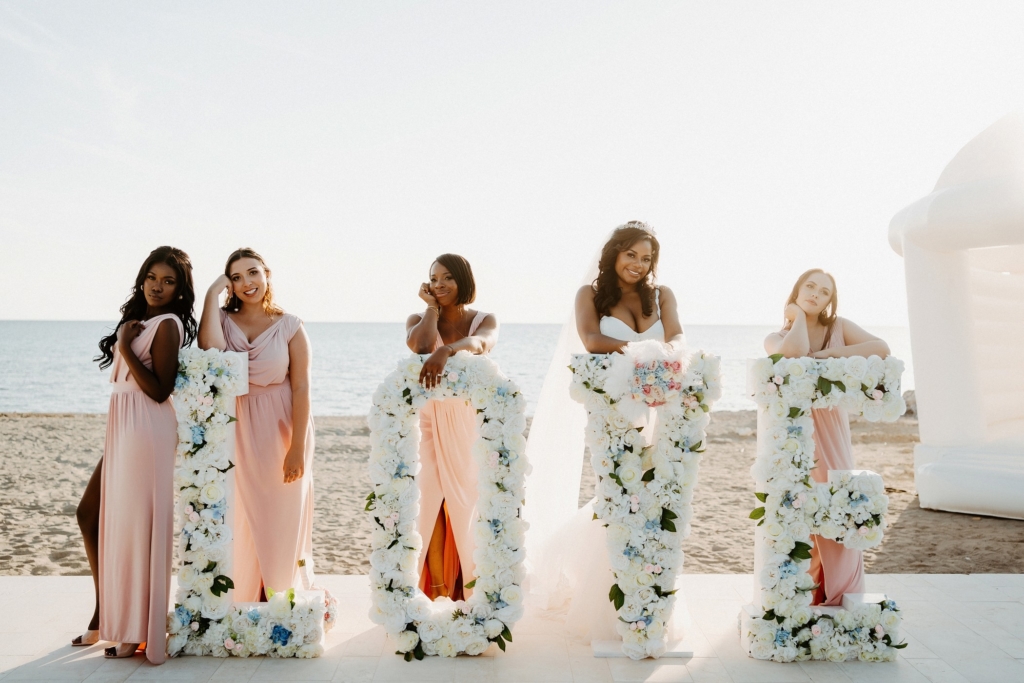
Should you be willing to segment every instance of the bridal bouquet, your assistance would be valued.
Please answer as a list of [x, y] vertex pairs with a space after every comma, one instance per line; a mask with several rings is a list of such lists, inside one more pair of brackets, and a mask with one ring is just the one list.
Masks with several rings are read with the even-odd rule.
[[[368, 421], [371, 432], [369, 475], [374, 488], [367, 497], [366, 509], [373, 524], [370, 581], [374, 596], [370, 619], [385, 626], [407, 660], [432, 655], [453, 657], [461, 653], [479, 655], [494, 641], [502, 650], [511, 639], [511, 626], [523, 615], [524, 540], [527, 523], [520, 517], [525, 498], [525, 475], [531, 470], [525, 455], [525, 400], [517, 388], [488, 357], [459, 352], [450, 359], [440, 385], [428, 391], [417, 381], [424, 357], [413, 355], [387, 376], [374, 395]], [[429, 399], [443, 399], [460, 396], [476, 410], [478, 435], [473, 451], [478, 470], [478, 517], [474, 525], [476, 577], [465, 584], [474, 591], [468, 600], [456, 602], [443, 598], [432, 602], [417, 588], [419, 577], [418, 559], [424, 543], [416, 528], [419, 511], [419, 424], [417, 412]]]
[[[675, 600], [675, 580], [683, 566], [682, 540], [689, 534], [693, 495], [711, 404], [721, 396], [719, 358], [703, 352], [670, 351], [656, 340], [629, 344], [622, 354], [573, 356], [571, 395], [588, 410], [586, 441], [592, 453], [591, 463], [600, 480], [595, 505], [595, 517], [606, 525], [608, 550], [615, 580], [608, 595], [619, 614], [618, 632], [623, 638], [623, 652], [632, 658], [657, 657], [666, 649], [667, 627]], [[647, 445], [638, 422], [654, 407], [657, 412], [657, 432]]]
[[760, 408], [758, 451], [751, 473], [763, 490], [755, 495], [762, 504], [749, 514], [763, 529], [756, 552], [761, 618], [744, 617], [743, 630], [747, 650], [756, 658], [783, 661], [812, 658], [839, 661], [847, 659], [890, 660], [896, 657], [899, 620], [895, 603], [840, 611], [833, 617], [815, 612], [810, 603], [815, 584], [808, 572], [813, 535], [823, 536], [860, 550], [876, 546], [882, 542], [888, 503], [880, 475], [864, 471], [830, 471], [828, 484], [815, 484], [809, 474], [815, 465], [812, 409], [838, 407], [874, 420], [895, 421], [906, 409], [899, 391], [903, 363], [894, 358], [787, 359], [777, 355], [751, 362], [748, 376], [749, 388]]

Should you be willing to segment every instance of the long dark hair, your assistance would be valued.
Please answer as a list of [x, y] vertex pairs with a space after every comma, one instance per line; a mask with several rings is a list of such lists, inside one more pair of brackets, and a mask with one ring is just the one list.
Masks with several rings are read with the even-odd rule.
[[[828, 277], [833, 282], [832, 293], [829, 303], [818, 313], [818, 320], [826, 329], [823, 344], [823, 348], [828, 346], [837, 317], [838, 296], [835, 276], [819, 268], [813, 268], [802, 273], [794, 285], [790, 295], [787, 300], [785, 307], [787, 307], [798, 299], [800, 289], [810, 276], [819, 273]], [[791, 329], [792, 323], [784, 317], [784, 330]]]
[[[273, 288], [271, 278], [272, 273], [261, 255], [250, 248], [238, 248], [229, 256], [224, 269], [225, 274], [230, 280], [231, 276], [230, 269], [233, 263], [243, 258], [251, 258], [257, 261], [264, 270], [267, 282], [265, 295], [262, 301], [262, 305], [267, 316], [271, 317], [285, 313], [283, 309], [274, 303]], [[242, 305], [241, 300], [234, 294], [233, 285], [223, 309], [230, 312], [238, 312]]]
[[152, 265], [156, 263], [163, 263], [175, 269], [177, 282], [176, 290], [169, 307], [171, 312], [178, 316], [183, 325], [185, 337], [181, 346], [189, 346], [195, 339], [198, 327], [194, 314], [195, 296], [192, 275], [192, 266], [188, 255], [180, 249], [168, 246], [161, 246], [151, 252], [139, 270], [133, 289], [128, 299], [120, 308], [121, 318], [111, 334], [103, 337], [99, 343], [100, 354], [93, 359], [103, 370], [113, 363], [113, 350], [117, 340], [117, 332], [124, 323], [130, 320], [142, 320], [145, 316], [148, 306], [143, 290], [143, 284]]
[[466, 304], [475, 302], [476, 286], [470, 263], [462, 256], [450, 253], [446, 253], [437, 257], [435, 261], [448, 269], [456, 283], [458, 291], [457, 304]]
[[649, 225], [642, 221], [631, 221], [616, 228], [602, 249], [599, 265], [599, 273], [593, 284], [595, 291], [594, 303], [599, 316], [603, 317], [611, 314], [611, 310], [620, 300], [622, 295], [615, 266], [619, 253], [626, 251], [639, 241], [648, 240], [652, 247], [651, 265], [649, 273], [636, 287], [640, 297], [644, 318], [653, 315], [655, 303], [655, 279], [660, 250], [660, 245]]

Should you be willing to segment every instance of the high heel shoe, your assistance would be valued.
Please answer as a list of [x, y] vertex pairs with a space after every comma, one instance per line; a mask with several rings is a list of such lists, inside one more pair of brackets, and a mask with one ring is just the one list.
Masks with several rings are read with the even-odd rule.
[[107, 648], [103, 651], [106, 658], [125, 658], [132, 657], [138, 651], [140, 644], [132, 643], [121, 643], [116, 646]]
[[99, 642], [99, 630], [86, 630], [84, 634], [78, 636], [70, 642], [72, 646], [90, 646]]

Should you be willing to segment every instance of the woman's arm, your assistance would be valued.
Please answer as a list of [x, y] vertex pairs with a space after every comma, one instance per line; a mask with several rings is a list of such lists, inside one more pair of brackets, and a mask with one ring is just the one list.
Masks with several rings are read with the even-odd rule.
[[423, 314], [412, 314], [407, 320], [407, 345], [413, 353], [431, 353], [438, 336], [438, 331], [437, 327], [438, 319], [437, 309], [428, 307]]
[[806, 321], [806, 314], [795, 304], [789, 304], [786, 309], [786, 317], [792, 324], [787, 334], [773, 333], [767, 336], [764, 342], [765, 349], [769, 355], [780, 354], [787, 358], [795, 358], [807, 356], [810, 350], [810, 344]]
[[292, 418], [293, 418], [291, 443], [284, 461], [283, 471], [284, 483], [289, 483], [303, 478], [306, 449], [307, 428], [310, 420], [311, 404], [310, 398], [311, 374], [311, 347], [304, 326], [300, 325], [297, 331], [289, 343], [289, 373], [292, 392]]
[[840, 347], [826, 348], [810, 355], [815, 358], [837, 357], [841, 358], [859, 356], [867, 357], [872, 355], [876, 355], [884, 359], [890, 354], [890, 350], [886, 342], [875, 336], [870, 334], [857, 325], [848, 320], [843, 319], [843, 338], [844, 345]]
[[197, 340], [198, 346], [204, 350], [215, 348], [223, 351], [228, 349], [223, 330], [220, 310], [219, 297], [230, 285], [230, 281], [226, 275], [220, 275], [207, 291], [204, 301], [204, 305], [198, 331]]
[[180, 337], [177, 327], [172, 320], [163, 320], [158, 327], [150, 351], [152, 360], [153, 370], [149, 370], [139, 359], [131, 347], [131, 342], [144, 328], [138, 321], [127, 321], [118, 332], [118, 340], [119, 350], [131, 373], [144, 393], [158, 403], [163, 403], [173, 393], [178, 367], [178, 351], [180, 347]]
[[431, 388], [436, 385], [438, 376], [443, 372], [447, 359], [459, 351], [467, 351], [475, 355], [488, 353], [497, 342], [499, 326], [494, 314], [487, 314], [473, 335], [465, 337], [454, 342], [444, 345], [432, 353], [424, 363], [418, 380], [427, 388]]
[[577, 293], [575, 304], [575, 311], [577, 331], [587, 352], [597, 354], [603, 354], [621, 352], [628, 342], [603, 335], [600, 331], [600, 320], [594, 302], [594, 292], [592, 287], [584, 285]]
[[660, 318], [663, 324], [666, 342], [675, 349], [679, 349], [685, 346], [685, 335], [678, 316], [676, 297], [668, 287], [660, 286]]

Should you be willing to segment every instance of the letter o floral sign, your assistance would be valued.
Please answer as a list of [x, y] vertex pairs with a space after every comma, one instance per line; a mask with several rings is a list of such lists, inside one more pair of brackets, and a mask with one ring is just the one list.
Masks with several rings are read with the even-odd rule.
[[[371, 432], [369, 472], [373, 488], [365, 504], [374, 525], [370, 578], [373, 600], [370, 616], [375, 623], [383, 624], [407, 661], [430, 655], [453, 657], [459, 654], [480, 655], [494, 642], [503, 650], [512, 639], [511, 627], [523, 615], [524, 540], [527, 523], [520, 518], [525, 496], [525, 477], [530, 469], [525, 454], [525, 401], [518, 388], [488, 357], [460, 352], [450, 358], [440, 385], [429, 391], [417, 382], [424, 357], [416, 354], [401, 362], [376, 390], [368, 421]], [[417, 411], [430, 399], [463, 398], [476, 410], [478, 438], [472, 451], [478, 468], [477, 518], [474, 525], [476, 576], [465, 584], [474, 591], [468, 600], [455, 602], [443, 597], [433, 602], [418, 589], [419, 571], [417, 564], [423, 541], [417, 529], [420, 491], [418, 486], [420, 429]]]

